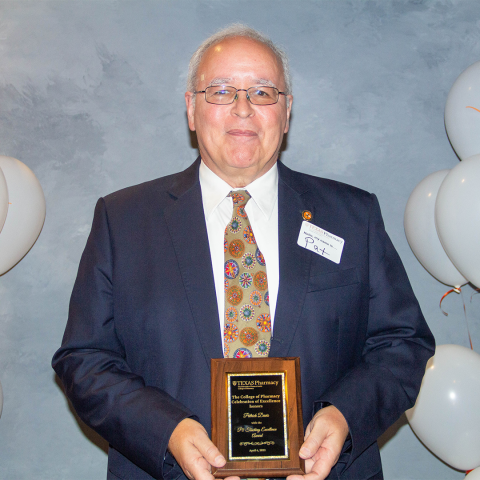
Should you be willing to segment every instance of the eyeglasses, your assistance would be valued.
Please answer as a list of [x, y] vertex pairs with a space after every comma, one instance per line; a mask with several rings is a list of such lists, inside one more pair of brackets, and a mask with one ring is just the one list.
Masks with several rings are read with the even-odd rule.
[[279, 95], [287, 95], [283, 92], [280, 92], [277, 88], [266, 86], [255, 86], [248, 89], [237, 89], [233, 86], [221, 85], [208, 86], [204, 91], [194, 91], [195, 94], [204, 93], [206, 102], [211, 104], [222, 105], [226, 105], [231, 104], [238, 99], [238, 91], [245, 91], [248, 100], [255, 105], [272, 105], [277, 103], [279, 99]]

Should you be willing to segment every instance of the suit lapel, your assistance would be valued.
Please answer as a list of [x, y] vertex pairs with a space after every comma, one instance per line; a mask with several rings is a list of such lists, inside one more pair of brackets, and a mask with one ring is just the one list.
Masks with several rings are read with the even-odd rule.
[[[210, 365], [210, 358], [223, 358], [222, 341], [219, 329], [218, 311], [208, 239], [204, 215], [200, 184], [198, 178], [199, 158], [183, 175], [177, 176], [169, 191], [175, 202], [164, 213], [176, 254], [179, 267], [191, 311], [206, 360]], [[276, 308], [273, 337], [269, 356], [274, 357], [288, 356], [289, 349], [299, 322], [307, 290], [312, 256], [309, 251], [296, 244], [303, 219], [302, 212], [308, 209], [313, 215], [313, 221], [318, 224], [313, 202], [309, 200], [308, 189], [300, 176], [278, 161], [279, 177], [278, 193], [280, 282]]]
[[208, 238], [204, 215], [200, 183], [198, 179], [199, 160], [176, 179], [168, 193], [176, 199], [175, 203], [166, 209], [164, 213], [175, 251], [186, 294], [203, 351], [209, 366], [211, 358], [219, 358], [223, 357], [216, 297]]
[[303, 221], [302, 212], [306, 210], [310, 211], [315, 219], [314, 206], [304, 197], [308, 189], [297, 175], [278, 161], [279, 177], [278, 197], [279, 233], [279, 257], [280, 279], [274, 323], [274, 328], [270, 353], [270, 357], [277, 357], [288, 356], [288, 352], [297, 327], [305, 300], [308, 284], [311, 259], [309, 251], [297, 245], [297, 241], [301, 225]]

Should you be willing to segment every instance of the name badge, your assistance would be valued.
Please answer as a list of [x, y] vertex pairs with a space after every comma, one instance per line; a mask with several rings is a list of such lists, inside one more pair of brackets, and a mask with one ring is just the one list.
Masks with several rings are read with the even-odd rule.
[[297, 243], [300, 246], [320, 255], [339, 265], [345, 241], [341, 238], [307, 221], [303, 221], [300, 231]]

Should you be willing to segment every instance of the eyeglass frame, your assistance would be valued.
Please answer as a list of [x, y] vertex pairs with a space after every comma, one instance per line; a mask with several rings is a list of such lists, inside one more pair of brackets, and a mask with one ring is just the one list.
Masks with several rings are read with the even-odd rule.
[[[279, 91], [279, 89], [270, 85], [261, 85], [249, 87], [248, 89], [237, 89], [236, 87], [229, 85], [220, 85], [212, 85], [208, 86], [205, 90], [201, 91], [193, 91], [194, 94], [205, 93], [205, 101], [210, 104], [215, 105], [219, 105], [221, 106], [234, 104], [233, 103], [238, 100], [238, 91], [246, 91], [246, 97], [252, 105], [261, 106], [268, 106], [277, 104], [281, 95], [288, 95], [284, 92]], [[236, 90], [235, 96], [231, 102], [227, 103], [217, 103], [209, 102], [206, 96], [206, 92], [208, 88], [216, 87], [217, 86], [229, 87]], [[276, 90], [278, 94], [276, 102], [272, 103], [264, 104], [257, 104], [253, 103], [249, 95], [247, 91], [253, 88], [258, 88], [260, 87], [267, 87]]]

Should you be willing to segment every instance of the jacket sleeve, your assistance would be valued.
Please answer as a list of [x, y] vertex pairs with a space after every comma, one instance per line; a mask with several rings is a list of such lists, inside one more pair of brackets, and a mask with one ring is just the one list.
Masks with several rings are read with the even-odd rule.
[[336, 406], [343, 414], [349, 425], [351, 440], [346, 442], [344, 452], [348, 446], [350, 453], [346, 461], [346, 468], [388, 428], [407, 409], [414, 405], [425, 370], [426, 362], [434, 354], [435, 342], [422, 314], [401, 261], [385, 230], [377, 199], [373, 194], [369, 218], [368, 244], [369, 266], [369, 303], [367, 333], [361, 361], [328, 389], [314, 405], [314, 412], [328, 404]]
[[195, 417], [190, 411], [172, 397], [158, 388], [146, 386], [142, 377], [134, 374], [129, 367], [123, 346], [116, 333], [112, 295], [115, 287], [112, 281], [114, 268], [108, 217], [104, 200], [100, 199], [96, 206], [92, 229], [82, 256], [77, 277], [71, 298], [68, 321], [61, 348], [54, 355], [52, 365], [64, 385], [65, 392], [81, 419], [109, 442], [113, 447], [155, 478], [163, 478], [163, 464], [171, 434], [179, 422], [186, 417]]

